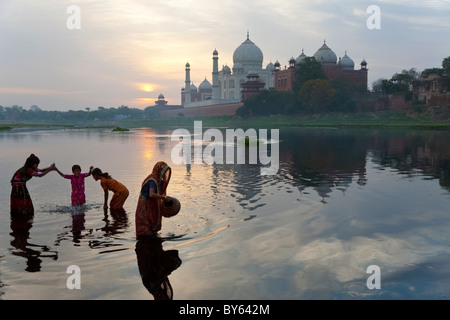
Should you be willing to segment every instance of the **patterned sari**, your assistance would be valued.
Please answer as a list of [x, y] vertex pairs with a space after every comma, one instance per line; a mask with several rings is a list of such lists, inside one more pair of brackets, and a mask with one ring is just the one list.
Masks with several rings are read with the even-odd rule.
[[34, 209], [32, 201], [26, 185], [26, 182], [32, 178], [33, 176], [38, 174], [32, 169], [23, 167], [16, 171], [11, 181], [12, 191], [11, 189], [10, 204], [10, 214], [14, 216], [23, 215], [34, 215]]
[[155, 235], [161, 228], [161, 218], [162, 220], [161, 210], [162, 200], [160, 199], [150, 198], [149, 193], [149, 185], [152, 181], [156, 187], [156, 193], [165, 197], [167, 187], [169, 183], [171, 175], [171, 169], [165, 162], [161, 161], [156, 163], [151, 174], [143, 181], [135, 215], [136, 235], [138, 236], [146, 236]]

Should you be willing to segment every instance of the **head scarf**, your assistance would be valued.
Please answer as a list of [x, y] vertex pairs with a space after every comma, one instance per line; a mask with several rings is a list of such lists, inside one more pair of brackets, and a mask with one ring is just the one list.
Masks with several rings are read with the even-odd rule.
[[171, 168], [165, 162], [161, 161], [159, 161], [154, 165], [152, 173], [145, 179], [142, 185], [146, 183], [151, 179], [152, 179], [156, 182], [157, 186], [157, 193], [160, 195], [165, 195], [171, 176]]
[[[141, 193], [139, 197], [135, 215], [136, 235], [139, 236], [153, 235], [161, 229], [161, 207], [162, 201], [159, 199], [149, 198]], [[151, 180], [155, 181], [157, 188], [157, 193], [160, 195], [165, 196], [167, 187], [169, 183], [171, 175], [171, 169], [165, 162], [161, 161], [154, 165], [152, 173], [146, 177], [142, 184], [142, 187]]]

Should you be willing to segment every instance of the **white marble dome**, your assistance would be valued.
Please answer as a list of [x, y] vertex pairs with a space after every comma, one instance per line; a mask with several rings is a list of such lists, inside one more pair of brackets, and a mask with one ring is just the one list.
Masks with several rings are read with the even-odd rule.
[[200, 84], [198, 89], [201, 90], [212, 90], [212, 86], [210, 82], [205, 78], [201, 84]]
[[234, 64], [240, 63], [246, 69], [250, 68], [261, 69], [263, 61], [263, 54], [260, 48], [253, 43], [249, 38], [249, 36], [247, 33], [247, 39], [234, 51], [233, 56], [233, 60]]
[[230, 74], [231, 72], [231, 70], [229, 66], [225, 65], [224, 67], [223, 65], [222, 72], [225, 74]]

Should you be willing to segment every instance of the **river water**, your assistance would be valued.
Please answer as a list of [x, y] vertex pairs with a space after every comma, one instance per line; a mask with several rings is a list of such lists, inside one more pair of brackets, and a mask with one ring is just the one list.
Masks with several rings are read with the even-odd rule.
[[[34, 130], [17, 129], [0, 133], [0, 299], [155, 299], [140, 275], [158, 269], [160, 279], [173, 293], [173, 299], [284, 299], [449, 299], [450, 292], [450, 132], [367, 129], [280, 128], [278, 137], [264, 147], [277, 146], [279, 164], [277, 174], [261, 175], [263, 164], [199, 163], [177, 163], [171, 153], [181, 142], [170, 139], [175, 128], [160, 129], [140, 128], [124, 132], [113, 132], [109, 129], [47, 129]], [[79, 164], [85, 173], [91, 165], [106, 171], [129, 188], [130, 194], [124, 206], [126, 213], [118, 216], [103, 212], [103, 192], [98, 182], [88, 176], [86, 182], [86, 205], [80, 208], [70, 207], [70, 182], [53, 171], [41, 178], [33, 178], [27, 184], [36, 211], [33, 219], [23, 221], [11, 220], [9, 212], [10, 178], [32, 152], [40, 157], [42, 169], [54, 162], [63, 173], [70, 174], [72, 165]], [[141, 183], [159, 159], [172, 166], [172, 178], [167, 193], [181, 200], [182, 208], [177, 216], [164, 219], [159, 242], [144, 243], [136, 241], [134, 215]], [[81, 287], [68, 288], [76, 280]], [[203, 148], [212, 144], [203, 142]]]

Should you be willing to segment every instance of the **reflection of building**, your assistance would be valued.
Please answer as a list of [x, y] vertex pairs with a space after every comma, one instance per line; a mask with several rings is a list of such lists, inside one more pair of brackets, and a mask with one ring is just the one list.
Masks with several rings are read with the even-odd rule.
[[[338, 59], [335, 53], [328, 47], [324, 40], [324, 44], [319, 48], [313, 56], [315, 60], [321, 63], [323, 71], [329, 80], [332, 81], [338, 78], [343, 77], [349, 80], [352, 85], [367, 89], [368, 75], [367, 63], [364, 59], [361, 63], [361, 67], [358, 71], [354, 69], [354, 61], [348, 56], [346, 51], [344, 56]], [[302, 62], [307, 57], [302, 49], [302, 53], [296, 60], [292, 57], [289, 61], [289, 67], [285, 67], [285, 69], [281, 69], [278, 60], [275, 65], [275, 77], [274, 81], [276, 91], [292, 92], [294, 83], [296, 66]]]
[[422, 76], [415, 80], [413, 84], [413, 100], [415, 101], [424, 103], [431, 106], [434, 105], [450, 105], [450, 80], [448, 76], [440, 76], [436, 74], [431, 74]]

